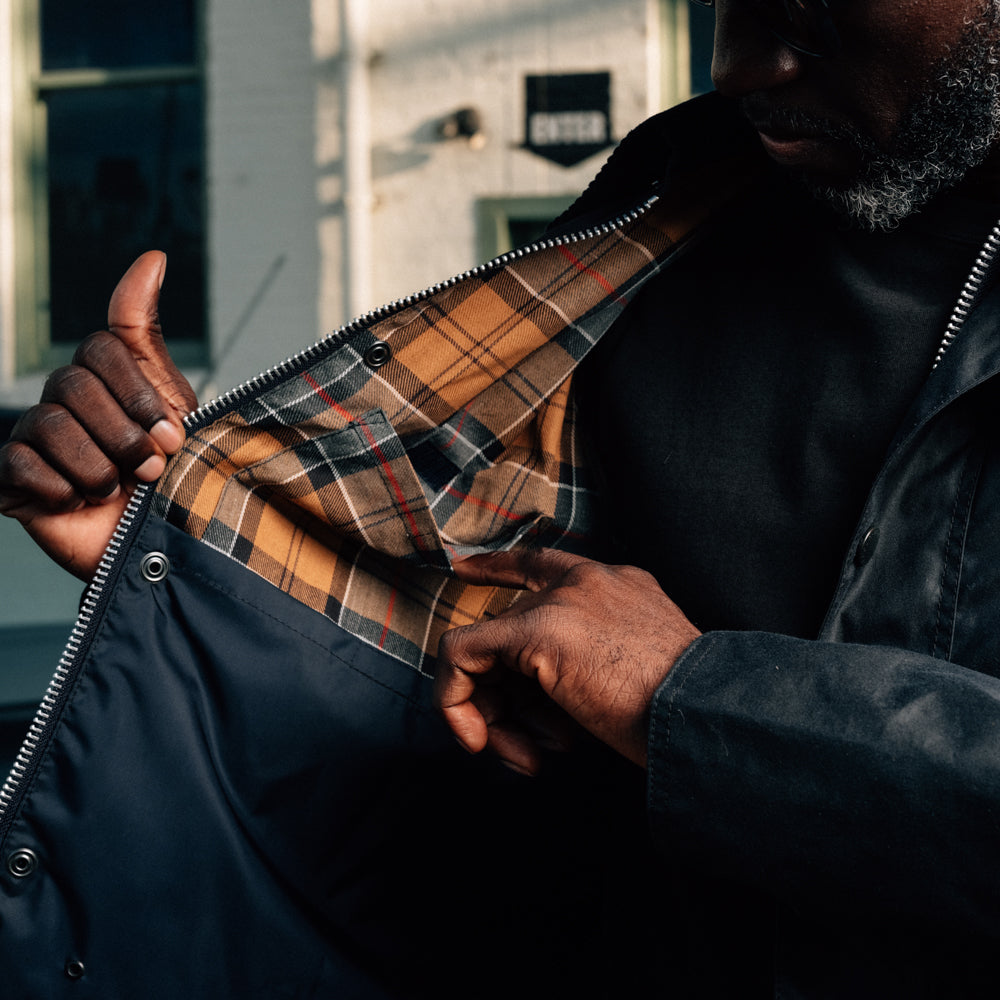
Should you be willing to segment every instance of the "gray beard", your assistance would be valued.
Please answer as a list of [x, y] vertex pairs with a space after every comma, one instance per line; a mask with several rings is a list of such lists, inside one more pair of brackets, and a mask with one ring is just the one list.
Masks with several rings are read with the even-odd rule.
[[841, 137], [853, 142], [862, 154], [863, 167], [855, 179], [845, 186], [823, 185], [804, 177], [807, 188], [855, 225], [870, 231], [889, 231], [930, 201], [934, 196], [959, 184], [971, 169], [982, 164], [1000, 135], [1000, 75], [998, 68], [1000, 11], [992, 3], [982, 20], [970, 26], [960, 43], [940, 66], [933, 85], [908, 108], [889, 152], [878, 151], [871, 139], [852, 129], [843, 129]]

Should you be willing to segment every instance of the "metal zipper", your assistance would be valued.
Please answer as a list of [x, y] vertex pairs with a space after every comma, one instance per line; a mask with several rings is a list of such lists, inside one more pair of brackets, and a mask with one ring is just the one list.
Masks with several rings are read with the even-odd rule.
[[[141, 484], [134, 492], [110, 540], [93, 579], [87, 588], [64, 651], [9, 774], [0, 790], [0, 844], [5, 839], [11, 821], [10, 808], [33, 774], [53, 721], [57, 718], [90, 640], [90, 627], [102, 610], [120, 553], [125, 548], [129, 532], [152, 495], [155, 484]], [[543, 250], [609, 235], [642, 217], [660, 198], [653, 194], [644, 203], [602, 224], [570, 234], [540, 240], [509, 252], [417, 293], [372, 310], [302, 351], [199, 407], [184, 419], [185, 428], [190, 432], [234, 409], [251, 395], [270, 388], [326, 357], [356, 334], [399, 311], [413, 306], [469, 278], [486, 276], [523, 257]]]
[[140, 514], [154, 484], [141, 484], [133, 493], [111, 537], [92, 580], [86, 590], [75, 622], [61, 657], [38, 708], [9, 774], [0, 790], [0, 842], [5, 838], [9, 822], [7, 812], [19, 790], [31, 776], [53, 719], [57, 717], [71, 685], [78, 659], [89, 643], [89, 627], [102, 608], [106, 591], [119, 554], [125, 545], [129, 530]]
[[404, 309], [411, 307], [470, 278], [487, 276], [520, 258], [548, 249], [609, 235], [642, 217], [659, 199], [659, 195], [653, 195], [640, 205], [602, 224], [574, 233], [540, 240], [509, 252], [417, 293], [391, 302], [367, 313], [295, 355], [250, 379], [200, 407], [185, 418], [185, 427], [190, 432], [234, 409], [250, 395], [269, 388], [324, 358], [358, 333]]
[[987, 237], [976, 259], [961, 291], [948, 323], [941, 343], [931, 368], [932, 372], [937, 367], [958, 335], [980, 292], [1000, 248], [1000, 221], [998, 221]]
[[[189, 432], [235, 408], [249, 396], [273, 386], [323, 358], [358, 333], [404, 309], [409, 308], [469, 278], [484, 277], [531, 253], [609, 234], [639, 219], [657, 202], [659, 195], [653, 195], [640, 205], [600, 225], [570, 234], [541, 240], [509, 252], [414, 294], [374, 309], [302, 351], [199, 407], [183, 420]], [[129, 531], [149, 499], [155, 484], [141, 484], [134, 492], [110, 540], [96, 572], [87, 589], [63, 653], [11, 769], [0, 790], [0, 843], [5, 838], [10, 821], [9, 809], [37, 765], [37, 757], [47, 739], [49, 727], [58, 714], [73, 679], [80, 656], [90, 641], [89, 627], [101, 611], [118, 557], [127, 540]], [[931, 369], [935, 370], [959, 333], [1000, 250], [1000, 220], [988, 236], [959, 295]]]

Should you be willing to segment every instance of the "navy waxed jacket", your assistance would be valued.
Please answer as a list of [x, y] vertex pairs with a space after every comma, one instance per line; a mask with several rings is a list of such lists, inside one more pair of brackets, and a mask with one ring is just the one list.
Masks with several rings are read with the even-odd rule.
[[[996, 291], [984, 286], [913, 407], [874, 486], [818, 642], [757, 633], [711, 633], [698, 640], [659, 689], [652, 709], [648, 809], [657, 857], [647, 851], [641, 773], [588, 744], [532, 783], [460, 753], [429, 706], [435, 640], [445, 628], [503, 609], [512, 595], [458, 590], [446, 570], [450, 554], [535, 541], [587, 550], [587, 471], [576, 459], [570, 372], [645, 279], [696, 236], [698, 224], [753, 176], [731, 115], [714, 97], [653, 120], [628, 139], [547, 245], [378, 314], [195, 415], [187, 444], [155, 489], [138, 493], [96, 579], [56, 676], [0, 801], [0, 965], [11, 997], [267, 997], [712, 995], [713, 969], [683, 962], [681, 928], [690, 933], [699, 880], [712, 877], [761, 894], [773, 955], [773, 996], [989, 996], [991, 947], [999, 932], [1000, 878], [992, 850], [1000, 820], [1000, 682], [998, 678], [995, 386], [1000, 350], [993, 329]], [[663, 158], [696, 135], [739, 171], [678, 166], [663, 179]], [[725, 962], [723, 920], [701, 911], [698, 953]], [[511, 399], [529, 399], [526, 415], [511, 421]], [[520, 488], [527, 478], [556, 484], [540, 493]]]

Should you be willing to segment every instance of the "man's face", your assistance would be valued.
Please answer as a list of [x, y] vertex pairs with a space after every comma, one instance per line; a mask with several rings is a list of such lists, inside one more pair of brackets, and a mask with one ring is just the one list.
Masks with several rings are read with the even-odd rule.
[[835, 19], [843, 44], [839, 54], [819, 60], [794, 53], [767, 31], [740, 0], [718, 0], [714, 76], [719, 91], [740, 99], [767, 152], [778, 163], [797, 173], [812, 190], [860, 225], [874, 229], [889, 229], [940, 191], [954, 186], [995, 152], [1000, 131], [1000, 82], [997, 60], [1000, 49], [1000, 2], [989, 0], [834, 0]]

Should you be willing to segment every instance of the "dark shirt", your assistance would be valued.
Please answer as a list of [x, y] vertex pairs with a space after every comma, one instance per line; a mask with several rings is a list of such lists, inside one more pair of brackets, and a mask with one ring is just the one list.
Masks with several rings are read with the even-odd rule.
[[955, 196], [942, 198], [891, 233], [871, 234], [842, 226], [832, 212], [778, 174], [645, 288], [587, 362], [580, 382], [589, 399], [583, 413], [597, 416], [587, 435], [605, 472], [606, 559], [646, 567], [699, 629], [758, 629], [814, 638], [822, 622], [848, 541], [898, 425], [929, 372], [960, 290], [1000, 208]]
[[[585, 363], [579, 381], [585, 430], [602, 481], [604, 560], [646, 567], [700, 629], [758, 629], [814, 638], [822, 624], [852, 532], [897, 429], [931, 368], [955, 302], [1000, 207], [954, 196], [942, 198], [890, 234], [871, 234], [846, 228], [823, 206], [779, 176], [723, 220], [648, 285]], [[649, 954], [660, 955], [670, 940], [670, 968], [676, 996], [773, 996], [772, 944], [779, 911], [764, 890], [735, 886], [683, 856], [669, 855], [634, 879], [649, 898], [665, 904]]]

